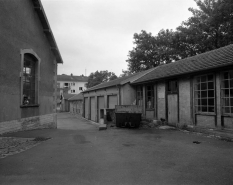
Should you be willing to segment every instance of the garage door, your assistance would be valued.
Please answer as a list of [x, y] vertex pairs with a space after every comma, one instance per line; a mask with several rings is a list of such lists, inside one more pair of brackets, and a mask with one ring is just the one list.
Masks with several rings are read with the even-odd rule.
[[85, 115], [84, 113], [85, 118], [89, 119], [88, 118], [88, 98], [84, 98], [84, 103], [85, 109], [84, 107]]
[[91, 115], [91, 120], [94, 121], [95, 121], [95, 97], [91, 97], [90, 99], [91, 109], [91, 113], [90, 111]]
[[98, 97], [98, 121], [102, 118], [104, 118], [104, 109], [103, 111], [104, 107], [104, 98], [105, 97], [102, 96]]
[[117, 105], [117, 95], [112, 95], [108, 96], [108, 108], [113, 109], [115, 109], [115, 105]]

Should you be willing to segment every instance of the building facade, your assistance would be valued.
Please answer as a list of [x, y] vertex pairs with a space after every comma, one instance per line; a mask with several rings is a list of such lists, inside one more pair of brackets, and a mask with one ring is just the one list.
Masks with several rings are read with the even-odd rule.
[[97, 122], [102, 122], [103, 119], [105, 123], [108, 119], [106, 118], [112, 119], [114, 118], [115, 106], [116, 105], [131, 105], [136, 104], [136, 94], [135, 87], [130, 85], [132, 82], [138, 79], [153, 70], [154, 69], [151, 69], [146, 71], [136, 74], [121, 78], [116, 79], [105, 83], [100, 84], [90, 88], [83, 92], [84, 99], [83, 110], [83, 117], [90, 120]]
[[1, 26], [0, 43], [0, 98], [0, 133], [37, 128], [56, 128], [56, 102], [57, 64], [63, 62], [52, 32], [50, 27], [40, 0], [22, 0], [20, 1], [0, 1], [0, 22]]
[[71, 112], [69, 113], [76, 114], [82, 116], [83, 114], [83, 94], [81, 93], [76, 95], [75, 95], [72, 97], [68, 99], [70, 107], [69, 111]]
[[69, 75], [68, 75], [62, 74], [64, 75], [57, 75], [57, 86], [59, 90], [60, 88], [60, 93], [74, 94], [78, 94], [86, 90], [86, 85], [88, 81], [88, 77], [82, 75], [80, 76], [74, 76], [73, 74]]
[[150, 119], [162, 120], [167, 122], [167, 124], [179, 127], [190, 125], [199, 127], [210, 128], [233, 129], [233, 45], [230, 45], [201, 54], [174, 62], [169, 64], [159, 66], [140, 74], [135, 74], [134, 78], [128, 76], [125, 80], [119, 79], [112, 82], [104, 83], [91, 88], [84, 92], [84, 117], [97, 122], [102, 118], [107, 115], [107, 111], [115, 108], [115, 105], [129, 105], [134, 104], [142, 106], [143, 117]]
[[150, 73], [132, 83], [134, 87], [135, 85], [137, 97], [136, 103], [142, 102], [144, 116], [153, 119], [162, 119], [166, 120], [168, 124], [181, 127], [185, 125], [190, 125], [209, 128], [233, 128], [233, 44], [225, 47], [191, 57], [169, 64], [157, 67]]

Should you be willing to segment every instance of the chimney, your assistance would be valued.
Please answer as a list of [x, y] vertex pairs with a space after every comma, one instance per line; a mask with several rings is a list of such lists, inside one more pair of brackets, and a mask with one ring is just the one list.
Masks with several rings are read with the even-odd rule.
[[72, 76], [73, 76], [72, 72], [71, 75]]

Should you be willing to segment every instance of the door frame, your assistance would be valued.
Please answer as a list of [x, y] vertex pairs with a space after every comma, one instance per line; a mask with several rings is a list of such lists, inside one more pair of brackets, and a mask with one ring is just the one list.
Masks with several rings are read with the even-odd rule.
[[[179, 80], [175, 78], [176, 79], [171, 79], [166, 81], [165, 84], [166, 82], [165, 89], [165, 97], [166, 97], [165, 99], [166, 103], [165, 101], [166, 107], [166, 119], [168, 123], [168, 95], [173, 94], [177, 94], [177, 122], [176, 124], [177, 126], [180, 120], [179, 115]], [[176, 83], [176, 89], [174, 89], [174, 84], [171, 85], [171, 83]], [[173, 86], [171, 89], [170, 86]]]

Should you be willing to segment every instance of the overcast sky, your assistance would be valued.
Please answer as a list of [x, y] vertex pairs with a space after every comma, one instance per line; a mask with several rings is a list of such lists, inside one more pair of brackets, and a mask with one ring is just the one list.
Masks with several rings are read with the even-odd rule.
[[42, 0], [43, 6], [64, 62], [58, 65], [58, 74], [64, 74], [85, 75], [85, 70], [87, 76], [92, 72], [103, 70], [107, 70], [115, 73], [118, 77], [123, 70], [127, 70], [127, 57], [128, 53], [133, 47], [133, 37], [134, 33], [140, 33], [142, 29], [155, 35], [162, 29], [174, 29], [180, 25], [182, 21], [186, 20], [191, 16], [191, 12], [187, 11], [189, 7], [196, 7], [194, 0]]

